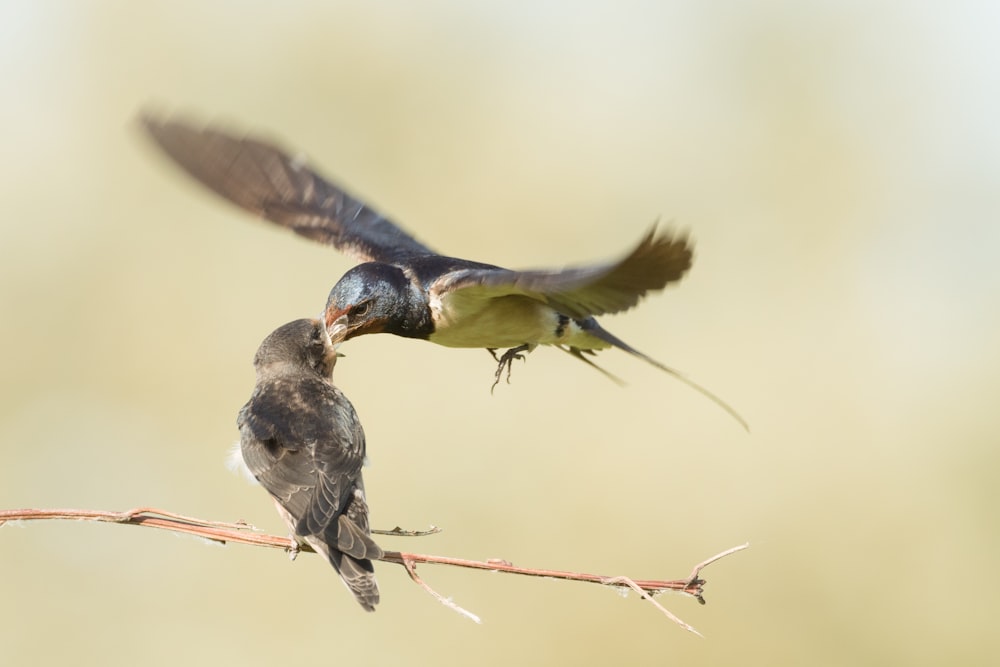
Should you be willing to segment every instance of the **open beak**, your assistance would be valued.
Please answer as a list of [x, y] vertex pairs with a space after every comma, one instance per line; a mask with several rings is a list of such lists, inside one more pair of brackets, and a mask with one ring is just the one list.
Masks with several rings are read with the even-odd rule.
[[[332, 370], [337, 357], [343, 356], [336, 352], [337, 346], [342, 338], [335, 338], [331, 336], [331, 330], [324, 326], [323, 331], [330, 343], [329, 351], [324, 356], [324, 362]], [[340, 336], [346, 328], [346, 317], [343, 317], [343, 323], [338, 323], [338, 326], [334, 328], [334, 333]], [[313, 321], [319, 324], [323, 323], [323, 316]]]
[[348, 309], [337, 310], [329, 309], [322, 314], [320, 319], [324, 320], [327, 330], [331, 332], [331, 336], [334, 328], [341, 321], [346, 331]]
[[347, 338], [348, 330], [348, 325], [347, 310], [338, 312], [336, 311], [327, 311], [324, 316], [325, 320], [326, 330], [335, 349]]

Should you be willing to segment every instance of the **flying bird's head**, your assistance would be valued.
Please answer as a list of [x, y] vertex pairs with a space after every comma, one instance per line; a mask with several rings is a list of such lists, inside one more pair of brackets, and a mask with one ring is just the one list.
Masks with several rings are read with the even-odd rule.
[[382, 332], [417, 338], [420, 332], [414, 327], [428, 317], [426, 304], [421, 301], [414, 286], [400, 267], [378, 262], [369, 262], [354, 267], [345, 274], [332, 289], [329, 295], [324, 315], [326, 325], [332, 334], [335, 323], [342, 318], [346, 318], [346, 331], [343, 336], [344, 340], [362, 335]]
[[[254, 365], [258, 375], [293, 370], [297, 371], [310, 370], [325, 378], [331, 377], [336, 361], [337, 354], [329, 333], [321, 320], [315, 319], [300, 319], [281, 326], [270, 334], [261, 344], [254, 358]], [[344, 323], [334, 322], [331, 328], [335, 333], [342, 335]]]

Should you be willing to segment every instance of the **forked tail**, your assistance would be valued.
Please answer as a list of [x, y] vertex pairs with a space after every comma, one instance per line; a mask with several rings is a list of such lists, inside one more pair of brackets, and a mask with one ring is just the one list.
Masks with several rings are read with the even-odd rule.
[[[601, 327], [594, 318], [590, 318], [586, 320], [577, 320], [580, 327], [590, 335], [645, 361], [665, 372], [670, 374], [686, 385], [697, 391], [715, 403], [732, 417], [749, 433], [749, 425], [744, 418], [722, 399], [676, 370], [663, 364], [632, 347]], [[569, 348], [567, 351], [620, 383], [618, 379], [583, 356], [582, 351], [576, 348]]]

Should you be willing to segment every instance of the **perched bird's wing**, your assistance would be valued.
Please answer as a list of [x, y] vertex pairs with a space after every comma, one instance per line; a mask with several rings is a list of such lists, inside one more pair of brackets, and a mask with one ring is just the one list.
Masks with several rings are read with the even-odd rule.
[[618, 261], [607, 264], [550, 271], [514, 271], [502, 269], [470, 268], [448, 273], [431, 286], [432, 294], [448, 301], [459, 309], [463, 300], [482, 301], [509, 295], [521, 295], [546, 303], [559, 312], [578, 319], [622, 311], [632, 307], [648, 292], [664, 288], [668, 283], [680, 280], [691, 265], [692, 249], [686, 236], [658, 235], [654, 226], [630, 254]]
[[189, 174], [216, 193], [244, 209], [311, 239], [331, 246], [361, 261], [396, 262], [413, 256], [431, 254], [431, 250], [415, 240], [391, 221], [322, 177], [297, 157], [293, 157], [275, 145], [254, 138], [236, 136], [216, 128], [198, 126], [179, 120], [160, 119], [148, 114], [142, 117], [142, 123], [155, 142]]
[[383, 554], [382, 549], [371, 540], [367, 505], [363, 488], [358, 488], [348, 500], [346, 510], [337, 517], [337, 547], [340, 551], [357, 559], [380, 559]]
[[306, 382], [283, 382], [275, 379], [262, 391], [257, 391], [241, 412], [239, 419], [244, 460], [255, 477], [298, 523], [293, 528], [300, 535], [323, 535], [332, 527], [336, 530], [338, 516], [344, 513], [360, 483], [361, 468], [364, 456], [364, 436], [356, 414], [343, 397], [335, 394], [336, 390], [319, 379]]
[[[322, 432], [314, 433], [313, 464], [317, 470], [318, 484], [306, 513], [299, 522], [299, 531], [316, 534], [326, 530], [329, 538], [331, 528], [350, 522], [350, 517], [344, 514], [351, 505], [359, 500], [367, 521], [367, 508], [364, 499], [361, 471], [365, 454], [365, 438], [360, 422], [354, 409], [343, 395], [333, 396], [340, 391], [328, 386], [330, 392], [324, 399], [325, 405], [320, 406], [326, 418]], [[336, 543], [340, 549], [339, 530]]]

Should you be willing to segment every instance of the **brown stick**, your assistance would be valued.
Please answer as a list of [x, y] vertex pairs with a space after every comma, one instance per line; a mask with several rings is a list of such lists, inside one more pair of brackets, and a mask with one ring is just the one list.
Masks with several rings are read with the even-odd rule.
[[[673, 580], [639, 580], [621, 576], [610, 577], [593, 574], [515, 566], [507, 561], [495, 560], [478, 561], [451, 557], [393, 551], [385, 551], [381, 561], [402, 565], [413, 580], [444, 604], [478, 622], [479, 618], [435, 592], [415, 573], [416, 565], [421, 563], [445, 565], [521, 575], [595, 583], [600, 585], [631, 588], [647, 598], [661, 611], [684, 628], [697, 634], [694, 629], [659, 605], [651, 596], [670, 590], [693, 596], [702, 604], [706, 603], [703, 596], [704, 580], [699, 578], [701, 570], [708, 565], [724, 557], [747, 548], [750, 544], [743, 544], [724, 551], [696, 565], [687, 579]], [[123, 512], [70, 509], [26, 509], [0, 510], [0, 525], [8, 521], [58, 520], [83, 520], [144, 526], [193, 535], [222, 543], [230, 542], [285, 550], [289, 552], [312, 551], [307, 545], [299, 545], [292, 538], [264, 534], [246, 522], [228, 523], [202, 520], [154, 508], [140, 507]], [[393, 535], [424, 535], [439, 531], [433, 527], [428, 531], [403, 531], [399, 528], [381, 533]]]

